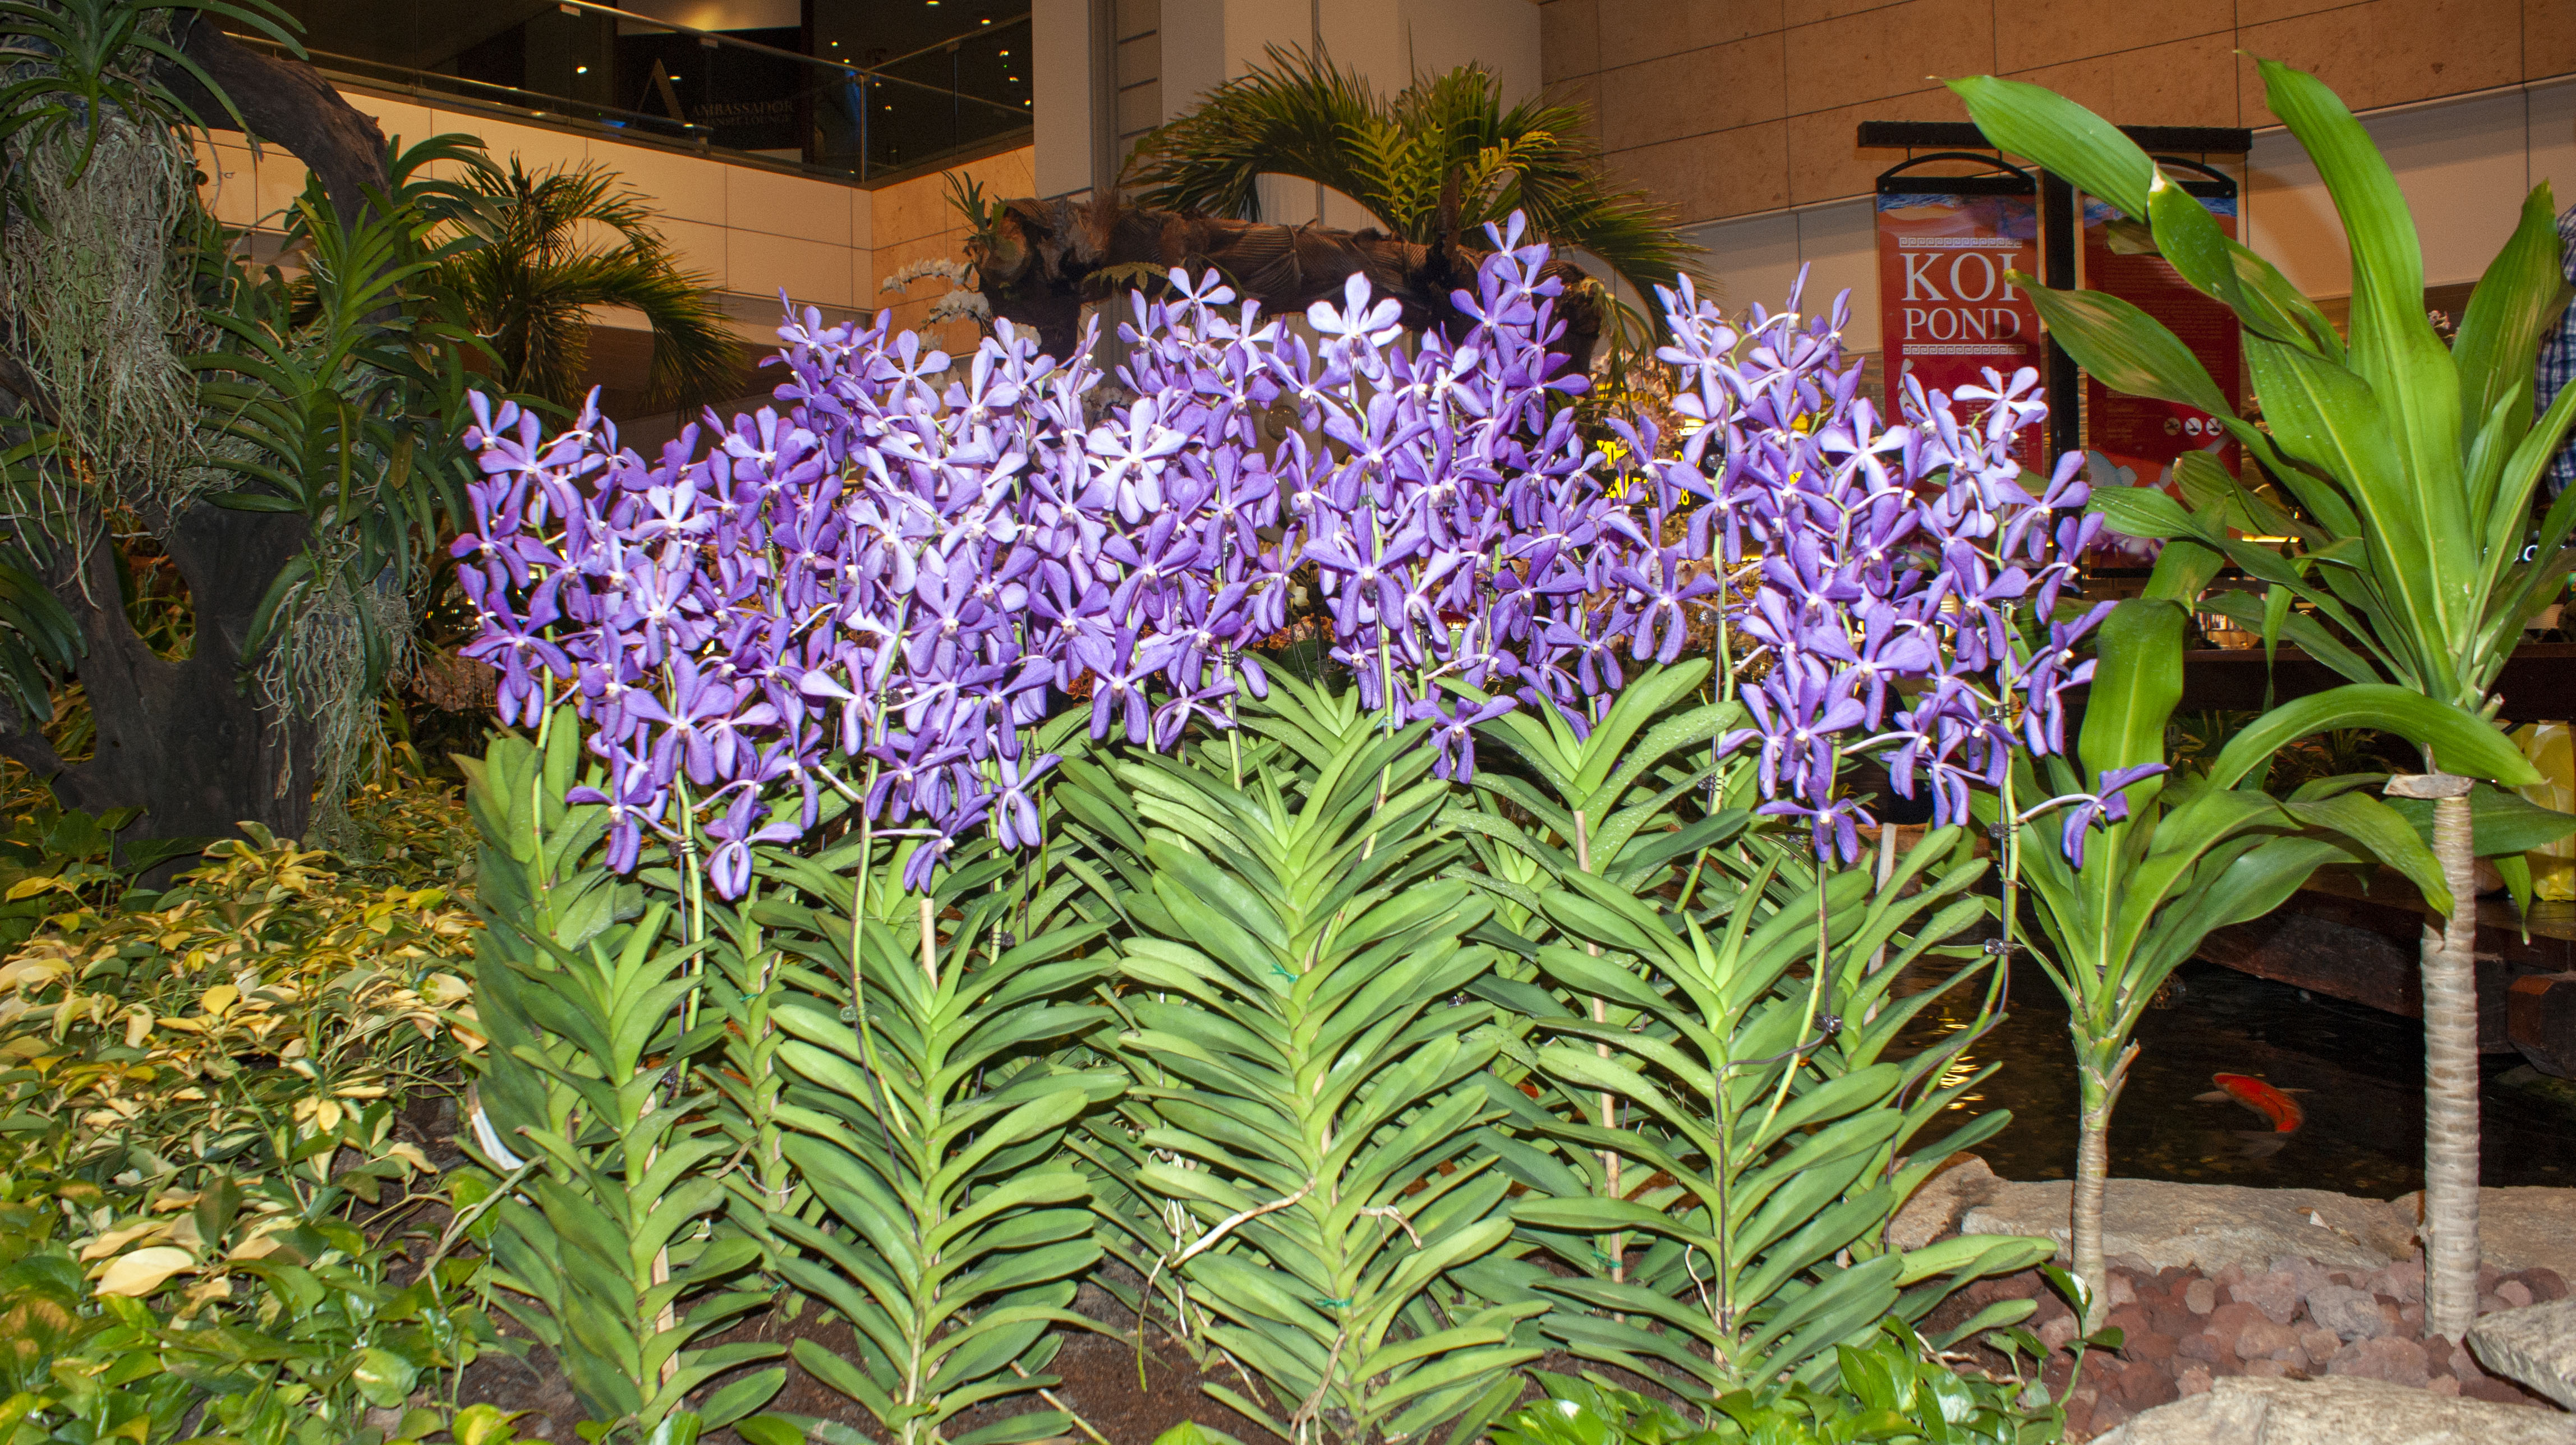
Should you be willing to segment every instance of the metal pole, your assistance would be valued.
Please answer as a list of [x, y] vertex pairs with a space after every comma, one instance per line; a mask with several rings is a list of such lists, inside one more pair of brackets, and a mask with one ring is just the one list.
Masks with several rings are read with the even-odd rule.
[[[2073, 185], [2055, 174], [2041, 174], [2044, 282], [2053, 289], [2072, 288], [2076, 283], [2076, 241], [2079, 217]], [[2047, 340], [2045, 379], [2050, 410], [2048, 421], [2048, 454], [2040, 466], [2043, 471], [2054, 465], [2056, 458], [2083, 445], [2080, 418], [2080, 376], [2076, 363], [2051, 334]]]

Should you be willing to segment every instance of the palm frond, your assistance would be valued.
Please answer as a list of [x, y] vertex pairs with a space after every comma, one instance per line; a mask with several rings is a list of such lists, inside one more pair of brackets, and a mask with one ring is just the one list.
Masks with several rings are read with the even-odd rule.
[[505, 388], [567, 405], [577, 402], [586, 360], [590, 307], [625, 307], [643, 312], [654, 335], [650, 388], [654, 403], [687, 409], [729, 398], [740, 384], [740, 347], [706, 290], [706, 278], [680, 268], [659, 231], [649, 198], [621, 183], [615, 172], [595, 163], [530, 171], [514, 156], [506, 168], [494, 167], [468, 176], [465, 185], [477, 204], [460, 224], [484, 241], [443, 267], [438, 281], [457, 301], [462, 322], [491, 343]]
[[1368, 209], [1390, 234], [1427, 244], [1440, 236], [1443, 194], [1455, 178], [1460, 204], [1456, 224], [1467, 232], [1522, 210], [1539, 236], [1558, 246], [1590, 252], [1644, 296], [1696, 269], [1669, 207], [1611, 179], [1587, 113], [1578, 106], [1532, 98], [1506, 108], [1497, 77], [1478, 64], [1418, 77], [1391, 100], [1382, 100], [1364, 77], [1321, 54], [1272, 47], [1265, 64], [1209, 93], [1198, 109], [1151, 134], [1139, 147], [1126, 176], [1141, 205], [1260, 220], [1257, 182], [1263, 174], [1294, 177], [1333, 187]]

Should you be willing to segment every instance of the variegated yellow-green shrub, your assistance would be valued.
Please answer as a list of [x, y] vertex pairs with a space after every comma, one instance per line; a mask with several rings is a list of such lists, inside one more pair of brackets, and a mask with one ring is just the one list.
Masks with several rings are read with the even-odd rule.
[[480, 925], [445, 891], [361, 877], [333, 856], [254, 832], [211, 847], [204, 865], [158, 896], [125, 892], [125, 908], [84, 873], [29, 871], [9, 887], [18, 900], [60, 903], [0, 965], [0, 1213], [17, 1223], [0, 1255], [0, 1328], [25, 1342], [0, 1390], [0, 1438], [387, 1440], [454, 1428], [505, 1440], [506, 1425], [432, 1408], [424, 1392], [497, 1339], [476, 1309], [458, 1229], [418, 1228], [417, 1202], [440, 1184], [419, 1142], [398, 1131], [401, 1104], [453, 1079], [458, 1054], [482, 1046], [457, 968]]
[[[122, 1166], [146, 1178], [186, 1173], [208, 1164], [265, 1168], [285, 1159], [313, 1189], [333, 1181], [328, 1158], [300, 1154], [315, 1138], [338, 1135], [368, 1104], [428, 1081], [472, 1037], [470, 1017], [446, 1015], [468, 992], [452, 967], [468, 948], [475, 921], [440, 888], [371, 887], [331, 869], [329, 855], [261, 835], [214, 844], [207, 862], [144, 911], [102, 911], [53, 878], [29, 877], [18, 888], [63, 889], [68, 903], [0, 966], [0, 1087], [7, 1091], [0, 1127], [22, 1150], [53, 1134], [44, 1151], [68, 1166], [123, 1152]], [[399, 1178], [422, 1165], [414, 1148], [351, 1138], [380, 1178]]]

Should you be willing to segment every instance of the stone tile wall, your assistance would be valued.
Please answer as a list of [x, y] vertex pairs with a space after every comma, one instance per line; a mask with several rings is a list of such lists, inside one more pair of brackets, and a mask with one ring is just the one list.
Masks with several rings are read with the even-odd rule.
[[[416, 101], [351, 90], [349, 100], [405, 144], [451, 130], [478, 135], [496, 162], [516, 157], [529, 168], [594, 162], [611, 167], [661, 213], [658, 226], [686, 267], [702, 276], [755, 354], [774, 346], [778, 295], [783, 290], [796, 305], [820, 307], [832, 319], [893, 306], [899, 326], [918, 326], [944, 284], [925, 280], [898, 294], [881, 290], [888, 275], [924, 257], [960, 258], [965, 229], [940, 173], [870, 189], [538, 126], [502, 122], [483, 114], [441, 111]], [[229, 131], [200, 145], [208, 203], [227, 224], [275, 231], [307, 180], [303, 164], [274, 145], [254, 150]], [[980, 181], [990, 197], [1031, 195], [1033, 150], [1024, 146], [954, 168]], [[641, 368], [640, 315], [596, 316], [603, 337], [594, 355], [610, 370]], [[958, 324], [942, 342], [972, 344], [971, 328]]]
[[1675, 204], [1687, 224], [1865, 195], [1892, 155], [1858, 151], [1853, 136], [1858, 120], [1958, 120], [1965, 112], [1935, 78], [1989, 72], [2048, 84], [2123, 124], [2271, 125], [2254, 64], [2236, 51], [2278, 58], [2321, 74], [2358, 111], [2576, 73], [2576, 2], [2540, 0], [1945, 0], [1545, 0], [1542, 56], [1545, 81], [1592, 106], [1615, 169]]

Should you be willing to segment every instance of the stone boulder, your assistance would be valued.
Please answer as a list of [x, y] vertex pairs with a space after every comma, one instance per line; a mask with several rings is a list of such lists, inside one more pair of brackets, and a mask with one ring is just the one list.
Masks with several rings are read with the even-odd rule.
[[2371, 1379], [2340, 1377], [2308, 1381], [2220, 1376], [2207, 1391], [2145, 1411], [2097, 1439], [2097, 1445], [2576, 1445], [2576, 1418], [2555, 1412], [2448, 1396]]
[[[2211, 1276], [2231, 1266], [2245, 1273], [2268, 1273], [2275, 1258], [2300, 1255], [2330, 1270], [2379, 1270], [2413, 1249], [2413, 1220], [2386, 1203], [2321, 1190], [2256, 1188], [2118, 1179], [2107, 1181], [2104, 1254], [2151, 1272], [2167, 1268], [2193, 1268]], [[2002, 1182], [1987, 1200], [1968, 1210], [1958, 1227], [1963, 1234], [2012, 1234], [2054, 1237], [2061, 1245], [2061, 1260], [2069, 1253], [2072, 1182]]]
[[1919, 1249], [1951, 1234], [1966, 1211], [1985, 1202], [2006, 1185], [1980, 1156], [1963, 1152], [1950, 1156], [1913, 1194], [1890, 1221], [1886, 1238], [1890, 1247], [1906, 1250]]
[[2467, 1341], [2478, 1360], [2495, 1373], [2506, 1375], [2576, 1411], [2576, 1298], [2489, 1313], [2471, 1326]]
[[[2483, 1188], [2480, 1192], [2479, 1231], [2483, 1263], [2507, 1274], [2535, 1268], [2549, 1268], [2565, 1280], [2576, 1281], [2576, 1188], [2532, 1186]], [[2389, 1202], [2412, 1230], [2421, 1221], [2421, 1194], [2406, 1194]]]

